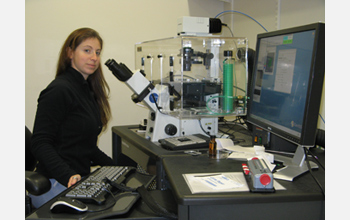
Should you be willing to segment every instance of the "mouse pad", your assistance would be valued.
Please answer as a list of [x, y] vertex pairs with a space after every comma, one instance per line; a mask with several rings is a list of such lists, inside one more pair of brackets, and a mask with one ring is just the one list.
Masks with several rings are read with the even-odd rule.
[[139, 194], [137, 193], [125, 192], [127, 193], [120, 193], [115, 196], [115, 200], [111, 196], [109, 197], [104, 205], [86, 204], [88, 207], [88, 212], [84, 214], [87, 216], [83, 219], [89, 219], [104, 218], [112, 216], [124, 214], [128, 212], [136, 201], [140, 198]]
[[[108, 196], [106, 201], [103, 205], [99, 205], [92, 203], [85, 203], [88, 207], [88, 213], [92, 216], [97, 216], [91, 214], [112, 208], [112, 209], [107, 212], [111, 214], [110, 216], [123, 214], [129, 211], [130, 209], [140, 197], [139, 193], [135, 192], [118, 192], [114, 197], [114, 198], [110, 195]], [[155, 179], [154, 175], [143, 174], [135, 171], [130, 175], [123, 181], [126, 186], [135, 189], [141, 185], [149, 186], [151, 182]], [[109, 216], [103, 215], [105, 218]]]

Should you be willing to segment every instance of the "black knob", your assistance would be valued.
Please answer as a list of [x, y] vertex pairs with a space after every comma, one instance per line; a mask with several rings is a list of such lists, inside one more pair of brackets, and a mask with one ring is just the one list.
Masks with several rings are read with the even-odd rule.
[[172, 124], [168, 124], [168, 126], [167, 124], [165, 128], [165, 132], [167, 135], [171, 135], [172, 136], [176, 134], [177, 132], [177, 128], [176, 126]]
[[150, 116], [152, 117], [150, 117], [151, 121], [154, 121], [155, 119], [155, 113], [153, 112], [152, 111]]

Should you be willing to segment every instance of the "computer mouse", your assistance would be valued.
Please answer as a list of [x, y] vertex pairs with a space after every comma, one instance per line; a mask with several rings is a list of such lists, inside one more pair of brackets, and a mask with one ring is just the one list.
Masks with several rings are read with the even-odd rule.
[[88, 208], [85, 204], [78, 200], [73, 198], [66, 197], [62, 197], [60, 198], [52, 204], [50, 208], [51, 212], [56, 213], [70, 213], [77, 214], [86, 212], [88, 209]]

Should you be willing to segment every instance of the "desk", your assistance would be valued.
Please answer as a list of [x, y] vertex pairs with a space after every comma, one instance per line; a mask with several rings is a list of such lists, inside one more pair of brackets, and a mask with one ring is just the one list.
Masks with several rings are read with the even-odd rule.
[[[37, 210], [31, 214], [26, 217], [27, 220], [44, 219], [62, 219], [66, 220], [87, 219], [100, 219], [97, 215], [113, 212], [113, 207], [105, 211], [95, 213], [73, 214], [68, 214], [64, 213], [56, 214], [50, 212], [50, 206], [55, 202], [57, 198], [67, 193], [70, 189], [67, 189], [59, 195], [45, 204]], [[140, 198], [134, 205], [130, 210], [130, 211], [125, 214], [110, 217], [107, 219], [126, 220], [136, 219], [141, 220], [166, 220], [166, 218], [157, 216], [154, 212], [150, 210], [146, 203]], [[174, 203], [173, 197], [170, 191], [165, 191], [155, 190], [150, 192], [153, 198], [155, 198], [158, 203], [165, 207], [169, 210], [175, 212], [176, 210], [176, 205], [174, 208]]]
[[[276, 180], [287, 189], [285, 190], [279, 190], [274, 193], [253, 193], [247, 192], [225, 193], [210, 193], [192, 194], [185, 181], [182, 174], [191, 173], [230, 172], [242, 172], [241, 164], [242, 162], [230, 159], [218, 160], [209, 158], [205, 155], [193, 157], [190, 161], [188, 158], [164, 158], [163, 163], [165, 171], [178, 206], [178, 211], [179, 219], [230, 219], [234, 218], [241, 219], [324, 219], [324, 212], [325, 205], [322, 193], [309, 173], [303, 175], [297, 178], [292, 182]], [[324, 173], [321, 169], [313, 172], [324, 187]]]
[[[240, 161], [226, 159], [219, 160], [213, 159], [209, 159], [205, 153], [199, 156], [191, 156], [186, 154], [182, 151], [169, 151], [160, 147], [158, 143], [153, 143], [145, 139], [142, 134], [135, 132], [136, 126], [120, 126], [112, 128], [113, 152], [113, 159], [118, 158], [119, 155], [124, 153], [137, 161], [145, 156], [155, 161], [157, 169], [157, 182], [159, 181], [159, 187], [165, 189], [171, 189], [162, 191], [158, 190], [150, 192], [168, 207], [173, 205], [177, 206], [178, 214], [180, 220], [211, 219], [306, 219], [325, 219], [325, 200], [320, 190], [309, 173], [307, 173], [297, 178], [292, 182], [277, 180], [287, 189], [268, 194], [244, 192], [228, 193], [211, 193], [191, 194], [190, 190], [181, 174], [187, 173], [230, 172], [242, 172], [241, 163]], [[155, 215], [149, 209], [145, 203], [140, 199], [134, 206], [132, 210], [124, 215], [118, 216], [112, 219], [165, 219]], [[61, 214], [58, 216], [51, 213], [48, 209], [55, 200], [51, 200], [35, 212], [27, 217], [27, 219], [46, 219], [50, 218], [71, 219], [78, 219], [76, 215]], [[325, 183], [325, 172], [321, 169], [314, 171], [314, 174], [318, 179], [324, 188]], [[324, 161], [324, 152], [318, 155]], [[238, 133], [237, 138], [241, 138]]]
[[[230, 219], [234, 218], [241, 219], [276, 219], [279, 217], [282, 219], [325, 219], [325, 201], [322, 193], [309, 173], [307, 173], [297, 178], [292, 182], [280, 180], [277, 181], [287, 189], [270, 194], [252, 193], [248, 192], [230, 193], [202, 194], [191, 194], [190, 190], [182, 175], [186, 173], [229, 172], [242, 172], [241, 161], [229, 160], [222, 160], [210, 159], [204, 154], [200, 156], [189, 156], [184, 154], [183, 151], [169, 151], [160, 147], [158, 143], [153, 143], [146, 140], [142, 135], [135, 132], [136, 126], [119, 126], [113, 128], [113, 155], [118, 157], [118, 154], [126, 152], [131, 158], [136, 159], [138, 153], [142, 153], [156, 160], [157, 168], [157, 181], [161, 184], [157, 187], [171, 189], [178, 205], [178, 211], [179, 219]], [[315, 175], [321, 183], [324, 188], [325, 185], [325, 172], [321, 169], [314, 171]]]
[[139, 126], [135, 125], [130, 125], [126, 126], [116, 126], [112, 127], [112, 156], [117, 162], [121, 154], [125, 154], [126, 155], [138, 163], [145, 170], [149, 171], [150, 166], [155, 165], [155, 173], [149, 172], [150, 173], [157, 176], [156, 179], [157, 184], [156, 188], [163, 190], [167, 188], [167, 184], [164, 181], [164, 171], [162, 163], [162, 159], [166, 157], [173, 156], [186, 156], [183, 151], [173, 151], [167, 150], [161, 147], [159, 143], [150, 141], [145, 139], [145, 133], [137, 132]]
[[[152, 142], [145, 139], [145, 133], [137, 132], [138, 128], [138, 125], [128, 125], [124, 126], [116, 126], [112, 127], [112, 156], [117, 162], [121, 154], [125, 154], [126, 155], [141, 165], [142, 168], [149, 171], [149, 165], [155, 165], [155, 173], [149, 172], [152, 174], [157, 176], [157, 188], [162, 190], [167, 189], [168, 184], [166, 183], [165, 174], [162, 161], [164, 158], [171, 157], [177, 157], [181, 156], [190, 157], [189, 155], [185, 154], [183, 150], [176, 151], [172, 151], [162, 148], [158, 142]], [[253, 139], [249, 136], [238, 132], [236, 132], [235, 137], [240, 140], [242, 140], [240, 144], [251, 145]], [[237, 130], [245, 130], [238, 126], [234, 128]], [[202, 150], [202, 152], [206, 154], [207, 149]]]

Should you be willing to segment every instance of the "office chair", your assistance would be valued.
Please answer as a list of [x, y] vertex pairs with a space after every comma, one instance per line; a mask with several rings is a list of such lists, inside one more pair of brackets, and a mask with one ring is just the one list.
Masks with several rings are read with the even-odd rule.
[[31, 138], [32, 134], [30, 130], [26, 127], [25, 128], [25, 188], [26, 192], [25, 203], [26, 215], [32, 212], [32, 206], [30, 196], [29, 198], [28, 193], [34, 195], [38, 196], [49, 191], [51, 187], [51, 183], [48, 178], [34, 171], [37, 161], [31, 151]]

